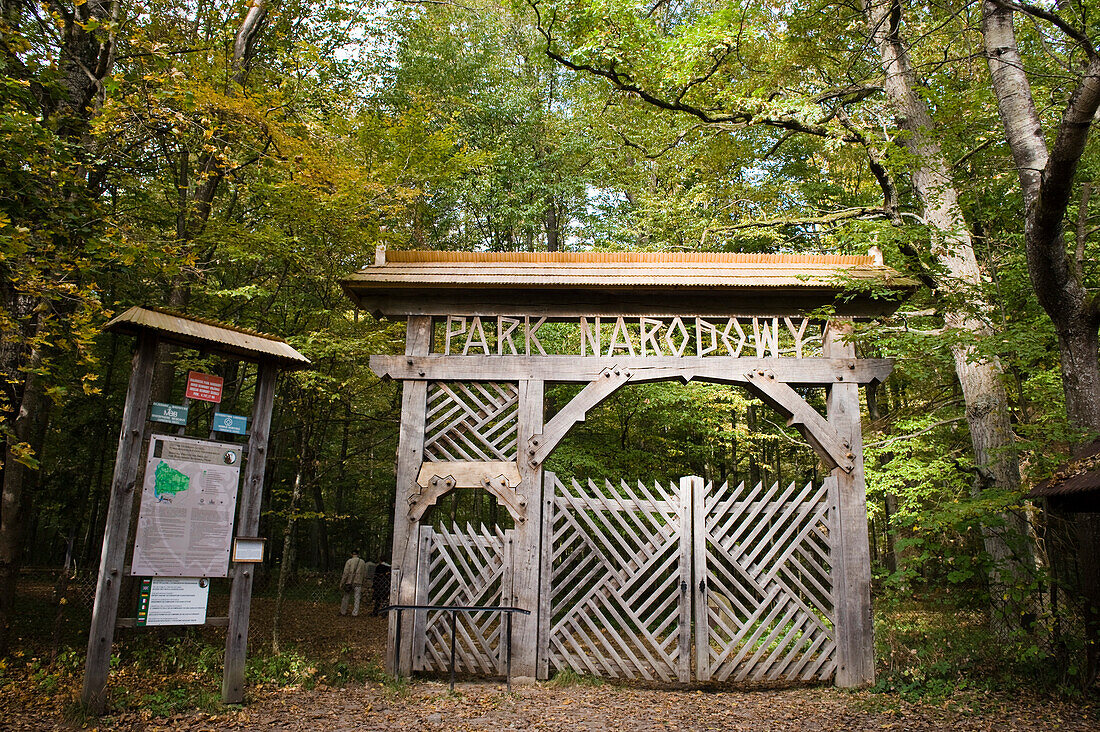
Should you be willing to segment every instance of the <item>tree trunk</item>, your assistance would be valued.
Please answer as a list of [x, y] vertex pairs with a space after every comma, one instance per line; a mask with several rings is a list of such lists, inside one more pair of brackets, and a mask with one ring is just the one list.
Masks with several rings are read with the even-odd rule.
[[[1005, 134], [1017, 168], [1025, 205], [1024, 242], [1030, 280], [1037, 299], [1054, 324], [1060, 352], [1063, 388], [1069, 422], [1086, 433], [1100, 432], [1100, 366], [1098, 362], [1098, 330], [1100, 326], [1100, 306], [1085, 288], [1080, 263], [1067, 252], [1064, 228], [1075, 175], [1100, 103], [1100, 56], [1088, 45], [1077, 81], [1049, 149], [1014, 34], [1014, 11], [992, 0], [984, 0], [982, 7], [982, 30], [991, 80]], [[1086, 684], [1092, 685], [1100, 658], [1100, 562], [1095, 561], [1095, 552], [1100, 543], [1099, 503], [1095, 500], [1075, 517], [1081, 589], [1085, 602]]]
[[560, 218], [557, 204], [553, 195], [547, 195], [545, 202], [546, 205], [544, 221], [548, 252], [556, 252], [560, 250]]
[[1091, 53], [1058, 126], [1052, 149], [1048, 147], [1014, 34], [1014, 12], [991, 0], [984, 0], [982, 8], [982, 29], [991, 79], [1007, 141], [1016, 165], [1025, 203], [1025, 249], [1030, 280], [1038, 300], [1054, 324], [1060, 350], [1063, 386], [1069, 421], [1083, 430], [1100, 433], [1100, 367], [1097, 350], [1100, 313], [1097, 300], [1085, 289], [1081, 269], [1067, 251], [1064, 229], [1076, 169], [1083, 153], [1092, 122], [1100, 104], [1100, 58]]
[[293, 484], [291, 499], [283, 535], [283, 543], [276, 597], [272, 626], [272, 648], [275, 655], [280, 655], [279, 630], [279, 623], [287, 579], [293, 565], [295, 549], [294, 540], [294, 532], [297, 510], [302, 491], [303, 475], [307, 459], [306, 454], [307, 436], [304, 427], [301, 432], [299, 447], [300, 458]]
[[[918, 81], [900, 33], [901, 8], [896, 0], [867, 2], [864, 7], [870, 32], [881, 58], [886, 94], [897, 115], [897, 123], [904, 136], [904, 144], [916, 161], [911, 171], [914, 188], [923, 207], [923, 219], [937, 237], [931, 252], [946, 273], [936, 284], [944, 293], [966, 299], [968, 307], [944, 312], [946, 327], [969, 334], [975, 342], [991, 337], [992, 331], [986, 320], [971, 313], [987, 314], [990, 306], [978, 297], [983, 282], [972, 244], [971, 233], [959, 204], [950, 168], [937, 142], [929, 135], [936, 127], [923, 98], [917, 94]], [[998, 359], [979, 359], [969, 344], [961, 343], [952, 347], [956, 373], [962, 390], [977, 470], [973, 485], [975, 494], [989, 487], [1012, 492], [1019, 488], [1020, 475], [1002, 369]], [[989, 578], [994, 617], [1006, 620], [1019, 609], [1003, 606], [999, 600], [1011, 595], [1010, 589], [1030, 576], [1029, 552], [1023, 551], [1026, 525], [1022, 518], [1009, 512], [1002, 515], [1003, 526], [983, 526], [983, 544], [993, 563]]]
[[[40, 349], [36, 347], [31, 349], [25, 363], [27, 367], [22, 386], [21, 398], [9, 431], [5, 438], [5, 449], [0, 496], [0, 659], [8, 654], [11, 622], [13, 615], [19, 568], [23, 545], [22, 530], [25, 516], [26, 492], [31, 486], [34, 468], [26, 463], [34, 453], [29, 447], [41, 428], [40, 421], [44, 419], [46, 398], [41, 379], [37, 373], [42, 358]], [[36, 336], [41, 337], [45, 328], [44, 316], [36, 315], [34, 319]]]

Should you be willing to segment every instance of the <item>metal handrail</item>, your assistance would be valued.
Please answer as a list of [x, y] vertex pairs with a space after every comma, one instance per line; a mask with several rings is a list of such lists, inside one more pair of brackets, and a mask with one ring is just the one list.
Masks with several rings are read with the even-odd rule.
[[530, 610], [514, 607], [492, 606], [429, 605], [407, 604], [388, 605], [384, 611], [397, 611], [394, 648], [394, 667], [395, 677], [400, 678], [400, 658], [402, 611], [407, 610], [439, 611], [450, 612], [450, 658], [449, 662], [450, 690], [454, 691], [455, 675], [456, 615], [459, 612], [500, 612], [505, 614], [506, 625], [505, 640], [506, 674], [507, 691], [511, 692], [511, 653], [512, 615], [516, 613], [530, 615]]

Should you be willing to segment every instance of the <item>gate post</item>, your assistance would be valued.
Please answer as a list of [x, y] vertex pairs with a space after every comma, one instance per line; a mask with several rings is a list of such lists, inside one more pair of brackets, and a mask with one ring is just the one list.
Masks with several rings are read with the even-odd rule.
[[528, 681], [536, 679], [537, 669], [540, 576], [541, 564], [543, 467], [541, 463], [533, 463], [525, 449], [530, 438], [542, 432], [544, 413], [544, 382], [540, 380], [519, 381], [518, 397], [517, 456], [520, 479], [518, 490], [522, 501], [526, 502], [526, 520], [516, 523], [512, 573], [514, 606], [530, 611], [528, 615], [517, 614], [513, 621], [513, 652], [512, 671], [517, 681]]
[[[278, 370], [274, 364], [262, 363], [258, 370], [248, 454], [238, 510], [237, 535], [243, 537], [258, 537], [262, 498], [276, 380]], [[222, 693], [222, 703], [241, 703], [244, 699], [245, 672], [250, 609], [255, 568], [253, 564], [235, 563], [230, 595]]]
[[[409, 499], [416, 484], [416, 479], [423, 460], [428, 382], [424, 380], [403, 380], [402, 385], [402, 406], [397, 459], [393, 545], [392, 543], [390, 604], [415, 604], [419, 536], [417, 530], [418, 522], [408, 519]], [[388, 672], [405, 676], [410, 675], [413, 656], [413, 647], [408, 623], [402, 626], [407, 636], [400, 644], [402, 658], [394, 660], [394, 651], [396, 636], [396, 619], [393, 611], [390, 615], [387, 639], [386, 664]], [[409, 356], [422, 356], [430, 353], [433, 333], [431, 316], [412, 315], [408, 317], [405, 353]]]
[[551, 613], [553, 562], [554, 549], [553, 544], [553, 528], [555, 516], [555, 499], [557, 480], [555, 473], [544, 471], [544, 487], [541, 502], [542, 506], [540, 548], [541, 546], [538, 613], [537, 680], [549, 680], [550, 627], [552, 618]]
[[[418, 548], [415, 605], [429, 605], [431, 584], [430, 569], [432, 549], [434, 538], [434, 531], [431, 525], [420, 525], [418, 529]], [[413, 655], [410, 670], [414, 672], [424, 668], [423, 659], [426, 644], [427, 610], [414, 610], [413, 613], [409, 643]]]
[[[837, 657], [836, 686], [843, 688], [854, 688], [874, 684], [874, 649], [870, 583], [870, 561], [858, 383], [837, 383], [827, 388], [827, 420], [847, 442], [854, 469], [849, 473], [838, 467], [832, 471], [835, 482], [835, 504], [837, 512], [836, 538], [832, 546], [831, 564], [834, 577], [834, 604]], [[849, 319], [833, 319], [828, 322], [823, 335], [823, 355], [828, 358], [855, 358], [855, 344], [841, 340], [851, 335], [853, 327]]]

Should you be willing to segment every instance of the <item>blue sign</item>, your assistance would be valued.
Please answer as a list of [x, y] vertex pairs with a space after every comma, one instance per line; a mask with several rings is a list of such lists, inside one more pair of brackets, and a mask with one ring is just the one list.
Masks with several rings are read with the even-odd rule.
[[187, 424], [189, 407], [156, 402], [153, 402], [149, 418], [151, 421], [183, 426]]
[[242, 435], [247, 435], [247, 418], [243, 416], [219, 413], [215, 412], [213, 420], [213, 431]]

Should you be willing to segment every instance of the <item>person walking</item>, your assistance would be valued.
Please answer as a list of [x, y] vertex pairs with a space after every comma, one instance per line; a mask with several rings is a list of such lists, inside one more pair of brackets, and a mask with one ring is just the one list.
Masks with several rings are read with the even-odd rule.
[[373, 562], [369, 563], [360, 558], [358, 550], [353, 550], [352, 555], [345, 564], [340, 582], [343, 593], [340, 612], [341, 617], [347, 615], [349, 599], [354, 598], [352, 610], [352, 616], [358, 616], [359, 612], [362, 588], [366, 582], [369, 586], [373, 581], [374, 570], [376, 566]]

